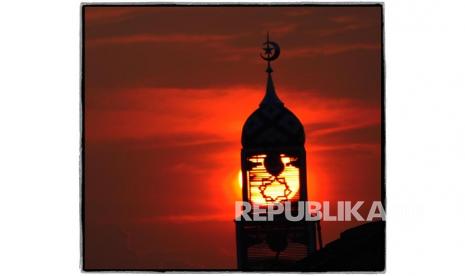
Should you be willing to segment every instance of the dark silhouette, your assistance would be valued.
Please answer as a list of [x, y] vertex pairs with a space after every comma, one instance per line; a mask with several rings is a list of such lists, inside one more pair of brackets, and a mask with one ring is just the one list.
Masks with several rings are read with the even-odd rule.
[[[280, 49], [277, 43], [269, 40], [268, 34], [264, 52], [261, 56], [267, 63], [267, 80], [266, 93], [257, 110], [251, 114], [243, 126], [242, 135], [242, 191], [243, 201], [265, 205], [286, 201], [290, 201], [297, 210], [297, 201], [307, 201], [306, 172], [305, 132], [303, 126], [297, 117], [288, 109], [284, 105], [277, 95], [273, 84], [271, 62], [279, 57]], [[238, 270], [294, 270], [296, 262], [308, 256], [316, 251], [317, 231], [315, 222], [305, 221], [305, 217], [301, 221], [291, 222], [281, 216], [278, 220], [261, 222], [253, 221], [236, 221], [237, 249]], [[268, 195], [268, 188], [273, 185], [281, 188], [282, 194]], [[289, 185], [292, 179], [298, 179], [297, 185]]]
[[[238, 269], [249, 271], [383, 271], [385, 267], [385, 221], [372, 222], [344, 231], [339, 238], [323, 247], [320, 223], [302, 220], [294, 222], [289, 221], [283, 215], [272, 221], [236, 221], [236, 234]], [[307, 201], [305, 135], [304, 129], [298, 118], [286, 107], [276, 94], [271, 73], [273, 72], [270, 62], [277, 59], [280, 53], [278, 43], [270, 41], [268, 34], [262, 58], [267, 61], [267, 82], [266, 93], [257, 110], [252, 113], [243, 126], [242, 137], [242, 196], [244, 201], [261, 204], [265, 205], [289, 200], [294, 206], [299, 201]], [[298, 178], [298, 193], [291, 197], [292, 187], [287, 183], [286, 170], [289, 166], [299, 170], [292, 176]], [[277, 185], [283, 185], [284, 194], [272, 197], [266, 194], [268, 185], [273, 182]], [[283, 162], [284, 158], [289, 158], [289, 162]]]
[[360, 226], [352, 228], [341, 233], [340, 239], [331, 242], [322, 249], [299, 262], [295, 270], [307, 271], [384, 271], [385, 267], [385, 221], [378, 221], [364, 224]]

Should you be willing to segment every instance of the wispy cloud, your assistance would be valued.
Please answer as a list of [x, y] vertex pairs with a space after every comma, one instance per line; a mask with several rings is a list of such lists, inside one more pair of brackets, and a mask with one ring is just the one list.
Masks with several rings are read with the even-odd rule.
[[263, 29], [270, 31], [270, 34], [274, 37], [279, 37], [293, 32], [297, 29], [298, 25], [299, 24], [293, 23], [264, 23], [263, 25]]
[[369, 123], [365, 122], [345, 125], [338, 124], [330, 127], [324, 128], [313, 131], [313, 135], [317, 136], [322, 135], [326, 135], [330, 134], [337, 133], [345, 132], [358, 129], [362, 129], [368, 127], [375, 126], [379, 125], [379, 119]]
[[352, 51], [363, 50], [380, 50], [380, 44], [358, 43], [354, 43], [352, 44], [332, 44], [312, 47], [304, 48], [296, 48], [287, 50], [286, 56], [291, 58], [300, 57], [298, 58], [305, 57], [312, 57], [322, 55], [332, 55], [339, 54]]
[[214, 221], [220, 222], [231, 221], [232, 217], [228, 214], [221, 213], [219, 214], [206, 214], [174, 215], [158, 216], [143, 218], [139, 221], [148, 223], [153, 222], [161, 222], [177, 224], [181, 224], [193, 222], [216, 222]]
[[165, 35], [145, 34], [134, 34], [136, 35], [120, 36], [109, 37], [95, 38], [86, 40], [86, 46], [96, 46], [104, 44], [121, 44], [144, 43], [194, 43], [217, 42], [221, 42], [234, 39], [238, 36], [234, 35], [215, 35], [211, 34], [207, 35], [195, 34], [169, 34]]
[[121, 7], [100, 7], [102, 8], [95, 7], [90, 8], [85, 8], [85, 20], [87, 24], [111, 23], [120, 22], [132, 17], [132, 16], [140, 14], [140, 9], [136, 8], [129, 9]]
[[312, 14], [312, 11], [308, 10], [301, 9], [297, 10], [294, 10], [286, 12], [285, 14], [291, 17], [307, 16], [308, 15]]
[[343, 151], [362, 152], [379, 153], [380, 149], [380, 145], [379, 144], [357, 143], [351, 143], [351, 144], [329, 145], [312, 145], [310, 148], [312, 153], [322, 152], [337, 151]]

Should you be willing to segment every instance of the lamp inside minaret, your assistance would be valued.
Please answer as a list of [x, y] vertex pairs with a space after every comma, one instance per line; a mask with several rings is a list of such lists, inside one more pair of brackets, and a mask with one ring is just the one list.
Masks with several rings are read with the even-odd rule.
[[272, 153], [267, 155], [264, 154], [251, 156], [247, 160], [247, 176], [249, 184], [248, 195], [250, 202], [261, 205], [273, 204], [285, 201], [299, 201], [299, 170], [296, 166], [297, 157], [286, 156], [285, 154]]

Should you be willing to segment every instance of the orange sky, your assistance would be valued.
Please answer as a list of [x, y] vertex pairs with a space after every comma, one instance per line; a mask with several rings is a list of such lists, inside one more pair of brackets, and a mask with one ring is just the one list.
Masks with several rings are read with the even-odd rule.
[[[257, 107], [264, 94], [266, 78], [265, 64], [259, 57], [261, 45], [268, 30], [272, 39], [279, 43], [282, 51], [279, 59], [273, 63], [273, 76], [278, 96], [301, 120], [305, 128], [310, 200], [380, 200], [381, 164], [381, 7], [298, 7], [88, 7], [84, 8], [85, 170], [85, 268], [194, 268], [234, 269], [235, 265], [234, 200], [240, 200], [237, 174], [240, 169], [241, 129], [246, 119]], [[340, 232], [358, 223], [352, 222], [322, 223], [324, 243], [337, 238]]]

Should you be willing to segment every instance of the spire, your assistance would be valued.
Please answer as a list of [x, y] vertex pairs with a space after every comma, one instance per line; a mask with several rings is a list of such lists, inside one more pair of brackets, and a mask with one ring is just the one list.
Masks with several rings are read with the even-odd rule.
[[243, 127], [241, 141], [243, 149], [259, 149], [272, 150], [283, 147], [296, 147], [303, 148], [305, 141], [305, 132], [302, 124], [296, 116], [287, 108], [284, 105], [278, 97], [276, 93], [272, 77], [271, 61], [278, 59], [280, 51], [278, 44], [269, 40], [269, 36], [267, 36], [267, 40], [264, 44], [263, 52], [259, 55], [267, 62], [267, 70], [266, 68], [267, 77], [266, 92], [259, 106], [248, 118]]
[[264, 49], [264, 55], [261, 54], [262, 59], [267, 60], [267, 67], [266, 71], [268, 75], [267, 82], [266, 92], [264, 97], [259, 106], [268, 105], [279, 105], [283, 106], [284, 105], [278, 97], [276, 93], [271, 75], [273, 71], [271, 67], [271, 61], [275, 60], [279, 57], [280, 53], [280, 49], [279, 45], [275, 42], [269, 40], [269, 33], [267, 33], [267, 41], [262, 45], [266, 45]]
[[260, 106], [267, 105], [284, 105], [278, 97], [275, 91], [271, 73], [270, 71], [268, 74], [266, 91], [265, 95], [263, 99], [260, 104]]

